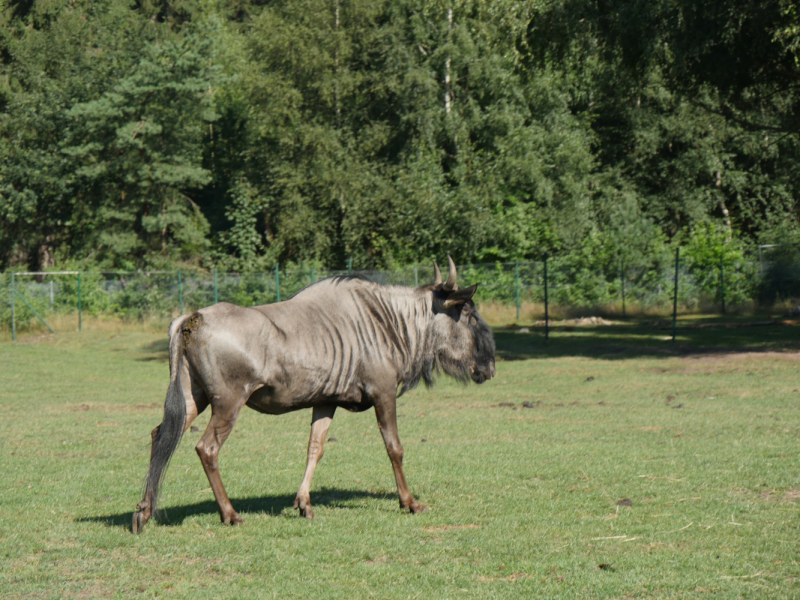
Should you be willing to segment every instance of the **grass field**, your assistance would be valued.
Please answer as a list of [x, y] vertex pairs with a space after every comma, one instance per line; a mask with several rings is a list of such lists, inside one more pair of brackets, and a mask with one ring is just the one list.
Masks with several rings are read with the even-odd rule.
[[138, 500], [149, 457], [149, 432], [159, 421], [168, 378], [165, 335], [141, 331], [88, 331], [0, 344], [0, 443], [4, 481], [0, 485], [0, 598], [120, 597], [231, 598], [787, 598], [800, 596], [800, 439], [800, 328], [791, 326], [683, 330], [674, 344], [658, 326], [635, 324], [556, 331], [547, 345], [540, 334], [498, 330], [498, 378], [481, 386], [463, 387], [443, 379], [431, 390], [419, 389], [400, 399], [399, 426], [406, 453], [406, 472], [412, 491], [430, 510], [416, 517], [399, 510], [391, 468], [372, 413], [337, 413], [312, 489], [315, 521], [301, 520], [291, 506], [303, 473], [310, 412], [271, 418], [245, 410], [219, 458], [224, 483], [245, 524], [234, 528], [221, 526], [209, 486], [193, 448], [209, 418], [205, 413], [195, 421], [201, 432], [187, 433], [171, 465], [164, 488], [162, 523], [152, 521], [138, 538], [130, 533], [131, 512]]

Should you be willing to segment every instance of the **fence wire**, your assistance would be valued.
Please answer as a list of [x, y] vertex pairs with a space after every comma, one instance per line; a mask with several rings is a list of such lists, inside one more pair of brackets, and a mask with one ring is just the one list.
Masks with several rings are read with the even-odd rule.
[[[286, 300], [305, 287], [326, 277], [351, 274], [383, 284], [411, 286], [426, 285], [434, 279], [431, 266], [413, 266], [393, 271], [359, 270], [278, 270], [260, 273], [192, 272], [181, 271], [0, 273], [0, 328], [21, 331], [44, 325], [53, 317], [75, 316], [75, 328], [84, 316], [116, 318], [128, 321], [172, 317], [223, 301], [246, 307]], [[545, 282], [551, 315], [585, 316], [589, 312], [622, 316], [639, 314], [670, 315], [673, 308], [675, 261], [660, 260], [619, 266], [611, 272], [592, 272], [572, 258], [548, 258], [546, 283], [544, 261], [468, 264], [457, 266], [461, 286], [478, 283], [475, 302], [515, 308], [517, 320], [521, 310], [527, 318], [544, 315]], [[678, 266], [678, 314], [701, 311], [722, 312], [726, 309], [772, 304], [800, 298], [800, 248], [765, 248], [754, 261], [699, 268], [681, 261]]]

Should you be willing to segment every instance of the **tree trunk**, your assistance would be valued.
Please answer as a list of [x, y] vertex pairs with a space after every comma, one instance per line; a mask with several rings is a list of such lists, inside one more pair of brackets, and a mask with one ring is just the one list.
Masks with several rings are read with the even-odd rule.
[[47, 235], [44, 241], [40, 246], [38, 252], [38, 270], [42, 271], [43, 270], [55, 266], [55, 262], [52, 244], [53, 239], [51, 235]]
[[719, 205], [723, 215], [726, 226], [728, 231], [726, 241], [729, 242], [732, 240], [732, 226], [729, 212], [725, 203], [723, 194], [721, 188], [722, 183], [721, 174], [721, 170], [716, 171], [716, 187], [719, 193]]
[[[451, 109], [451, 77], [450, 72], [451, 60], [449, 55], [446, 61], [445, 84], [446, 89], [445, 92], [445, 106], [446, 114], [449, 114]], [[452, 33], [452, 8], [448, 8], [448, 43], [451, 43]]]
[[336, 39], [335, 60], [335, 108], [337, 123], [337, 127], [340, 126], [341, 117], [340, 110], [339, 85], [340, 62], [339, 57], [339, 37], [340, 11], [339, 0], [336, 0], [335, 7], [335, 35]]

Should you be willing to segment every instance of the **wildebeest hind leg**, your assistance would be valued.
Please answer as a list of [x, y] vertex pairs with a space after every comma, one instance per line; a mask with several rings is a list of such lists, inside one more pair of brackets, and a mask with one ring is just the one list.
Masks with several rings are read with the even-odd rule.
[[204, 411], [208, 406], [209, 402], [206, 393], [202, 390], [193, 386], [192, 389], [191, 395], [186, 397], [186, 419], [184, 426], [183, 433], [185, 434], [192, 424], [196, 417]]
[[197, 445], [196, 450], [202, 463], [218, 505], [221, 520], [225, 524], [235, 525], [244, 522], [234, 509], [225, 490], [219, 473], [218, 460], [219, 451], [232, 430], [238, 414], [238, 409], [234, 411], [218, 410], [212, 405], [212, 416], [204, 433]]
[[308, 445], [307, 464], [303, 479], [294, 503], [294, 508], [299, 509], [301, 515], [313, 520], [313, 513], [310, 500], [310, 487], [314, 472], [317, 464], [324, 454], [324, 442], [336, 408], [335, 406], [314, 406], [312, 413], [312, 420], [311, 431]]
[[412, 496], [407, 485], [402, 465], [404, 452], [398, 436], [396, 413], [396, 400], [393, 398], [375, 402], [375, 410], [382, 436], [394, 471], [401, 508], [407, 509], [416, 514], [424, 511], [425, 507]]
[[[188, 369], [184, 366], [180, 374], [181, 380], [181, 390], [185, 404], [185, 410], [184, 425], [181, 434], [186, 432], [194, 420], [208, 405], [207, 395], [200, 389], [193, 387]], [[156, 491], [146, 486], [143, 498], [137, 505], [133, 518], [132, 529], [134, 533], [139, 533], [151, 517], [154, 505], [153, 496]], [[150, 461], [152, 465], [156, 449], [156, 442], [161, 426], [160, 424], [151, 431], [151, 454]], [[185, 390], [191, 390], [188, 394]]]

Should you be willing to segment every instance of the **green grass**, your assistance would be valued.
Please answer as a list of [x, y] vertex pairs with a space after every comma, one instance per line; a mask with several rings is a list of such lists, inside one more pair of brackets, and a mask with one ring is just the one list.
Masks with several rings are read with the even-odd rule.
[[[670, 332], [642, 324], [557, 331], [547, 345], [540, 334], [498, 330], [498, 378], [482, 386], [463, 387], [443, 379], [430, 391], [419, 389], [400, 399], [399, 426], [406, 453], [406, 474], [413, 493], [431, 508], [419, 516], [399, 510], [391, 468], [372, 414], [337, 413], [312, 489], [315, 521], [300, 520], [291, 506], [303, 473], [310, 412], [271, 418], [245, 410], [220, 456], [222, 479], [245, 524], [234, 528], [221, 526], [209, 486], [193, 448], [201, 433], [188, 433], [172, 461], [163, 493], [164, 521], [151, 521], [140, 537], [128, 531], [149, 459], [149, 431], [158, 424], [168, 379], [164, 334], [141, 332], [83, 332], [0, 346], [0, 451], [4, 476], [0, 489], [0, 597], [383, 598], [696, 598], [788, 598], [800, 595], [798, 548], [800, 536], [800, 441], [800, 343], [797, 326], [679, 331], [678, 342], [665, 341]], [[202, 431], [209, 418], [206, 412], [195, 421]]]

